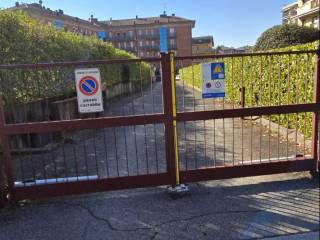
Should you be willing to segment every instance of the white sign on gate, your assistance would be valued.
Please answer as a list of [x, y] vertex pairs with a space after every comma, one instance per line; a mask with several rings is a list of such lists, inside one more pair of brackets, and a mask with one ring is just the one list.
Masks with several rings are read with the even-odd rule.
[[224, 65], [223, 61], [218, 63], [205, 63], [201, 65], [202, 77], [202, 98], [212, 98], [225, 97], [225, 74]]
[[101, 80], [100, 73], [99, 69], [95, 68], [91, 68], [87, 69], [76, 69], [75, 72], [76, 87], [77, 91], [78, 108], [80, 113], [86, 113], [103, 112], [103, 102], [101, 86]]

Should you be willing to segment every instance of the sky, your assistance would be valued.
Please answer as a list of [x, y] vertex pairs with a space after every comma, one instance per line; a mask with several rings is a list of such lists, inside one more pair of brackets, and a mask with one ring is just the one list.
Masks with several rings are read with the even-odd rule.
[[[257, 39], [263, 31], [275, 25], [281, 24], [281, 10], [284, 5], [292, 2], [295, 0], [92, 0], [88, 1], [80, 0], [43, 0], [43, 4], [53, 10], [62, 9], [66, 14], [84, 19], [88, 19], [92, 14], [100, 20], [108, 20], [112, 17], [114, 19], [135, 18], [136, 14], [140, 17], [146, 17], [157, 16], [165, 10], [169, 14], [175, 13], [178, 16], [190, 19], [195, 20], [196, 24], [193, 30], [193, 37], [210, 35], [214, 36], [215, 46], [221, 45], [237, 47], [248, 45], [254, 45]], [[0, 0], [0, 8], [7, 8], [15, 5], [16, 0]], [[38, 2], [38, 0], [22, 0], [26, 3]]]

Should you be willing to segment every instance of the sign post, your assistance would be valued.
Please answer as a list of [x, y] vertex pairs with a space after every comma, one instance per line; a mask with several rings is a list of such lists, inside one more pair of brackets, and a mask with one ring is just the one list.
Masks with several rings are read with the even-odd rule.
[[223, 62], [219, 62], [215, 63], [206, 63], [202, 64], [202, 99], [211, 98], [225, 97], [225, 66]]
[[95, 68], [91, 68], [89, 69], [76, 69], [75, 72], [76, 86], [77, 92], [78, 108], [80, 113], [94, 113], [103, 111], [103, 101], [101, 87], [101, 80], [100, 73], [99, 69]]

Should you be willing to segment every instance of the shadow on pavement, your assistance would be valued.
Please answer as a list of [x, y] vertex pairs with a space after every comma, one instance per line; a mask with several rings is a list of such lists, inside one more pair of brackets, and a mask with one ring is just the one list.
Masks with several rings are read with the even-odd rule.
[[319, 231], [319, 181], [310, 179], [309, 175], [305, 173], [295, 173], [277, 175], [204, 182], [190, 185], [191, 193], [181, 199], [172, 200], [163, 187], [112, 192], [54, 199], [28, 203], [24, 201], [18, 208], [2, 211], [0, 219], [0, 239], [96, 239], [259, 239], [267, 237], [284, 236], [289, 236], [300, 233]]

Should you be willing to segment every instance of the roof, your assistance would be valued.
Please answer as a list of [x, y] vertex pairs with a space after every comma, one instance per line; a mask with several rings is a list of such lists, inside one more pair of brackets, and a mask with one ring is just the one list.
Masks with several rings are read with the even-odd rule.
[[282, 11], [285, 11], [298, 5], [298, 4], [297, 0], [296, 2], [294, 2], [290, 4], [284, 5], [284, 8], [283, 6]]
[[151, 17], [141, 18], [137, 16], [135, 17], [137, 18], [128, 19], [114, 20], [110, 19], [109, 21], [100, 21], [98, 22], [112, 27], [117, 27], [138, 25], [149, 25], [156, 24], [156, 25], [176, 23], [191, 23], [193, 28], [195, 25], [195, 21], [179, 17], [174, 15], [175, 14], [169, 15], [163, 14], [158, 17]]
[[199, 37], [196, 37], [192, 38], [192, 44], [198, 44], [209, 43], [213, 43], [213, 36], [203, 36]]

